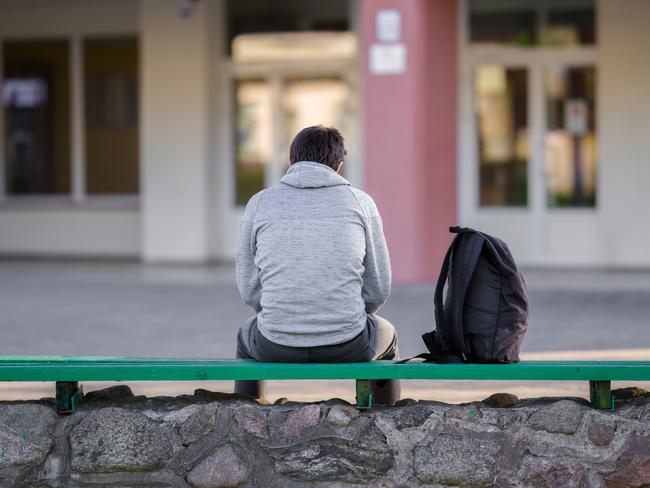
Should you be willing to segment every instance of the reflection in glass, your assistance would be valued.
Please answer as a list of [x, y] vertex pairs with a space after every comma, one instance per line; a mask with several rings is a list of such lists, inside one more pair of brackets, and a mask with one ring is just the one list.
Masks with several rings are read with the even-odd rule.
[[4, 79], [2, 85], [2, 98], [5, 112], [6, 190], [7, 194], [68, 194], [70, 189], [70, 151], [69, 74], [68, 41], [12, 41], [3, 43], [4, 60], [3, 65]]
[[346, 112], [347, 104], [350, 94], [349, 88], [342, 80], [335, 78], [316, 78], [312, 79], [293, 79], [286, 82], [282, 96], [282, 106], [284, 117], [284, 159], [288, 159], [290, 142], [299, 131], [308, 126], [319, 125], [338, 128], [344, 136], [348, 133], [349, 116]]
[[545, 83], [547, 114], [547, 124], [545, 136], [545, 160], [547, 179], [547, 202], [549, 207], [594, 207], [596, 200], [597, 155], [595, 91], [596, 77], [594, 67], [556, 67], [545, 71]]
[[480, 206], [527, 206], [527, 170], [529, 150], [528, 138], [527, 87], [528, 71], [520, 68], [508, 68], [496, 65], [485, 65], [476, 68], [474, 75], [475, 108], [477, 121], [480, 186]]
[[273, 153], [272, 128], [272, 99], [270, 87], [265, 81], [257, 80], [238, 80], [235, 84], [236, 110], [236, 204], [245, 205], [249, 198], [265, 187], [265, 168], [271, 161]]
[[137, 41], [133, 39], [91, 39], [84, 42], [84, 70], [86, 113], [86, 186], [88, 194], [134, 194], [139, 192], [138, 123], [137, 111], [138, 103], [138, 62]]

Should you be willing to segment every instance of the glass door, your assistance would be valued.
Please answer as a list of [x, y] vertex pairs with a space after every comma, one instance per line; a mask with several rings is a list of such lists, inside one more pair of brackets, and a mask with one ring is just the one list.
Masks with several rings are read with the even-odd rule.
[[351, 87], [341, 76], [284, 76], [277, 74], [270, 77], [258, 79], [240, 79], [235, 82], [236, 111], [235, 161], [235, 202], [237, 206], [244, 206], [253, 194], [278, 182], [288, 167], [289, 147], [294, 136], [304, 127], [321, 124], [336, 127], [348, 136], [347, 145], [355, 145], [356, 141], [350, 139], [349, 134], [353, 134], [354, 115], [351, 103]]
[[239, 224], [247, 201], [257, 192], [278, 182], [288, 167], [289, 147], [294, 136], [304, 127], [321, 124], [338, 128], [344, 136], [348, 153], [343, 168], [343, 176], [350, 180], [353, 185], [359, 186], [361, 181], [359, 150], [360, 144], [358, 86], [357, 72], [347, 64], [336, 63], [326, 67], [275, 63], [270, 65], [235, 70], [230, 80], [230, 110], [232, 122], [229, 131], [230, 144], [224, 150], [223, 187], [223, 222], [219, 236], [224, 256], [231, 257], [235, 255]]
[[591, 0], [568, 0], [561, 2], [550, 0], [462, 0], [461, 5], [464, 44], [461, 48], [459, 202], [461, 224], [479, 228], [504, 238], [520, 262], [538, 265], [596, 263], [605, 251], [599, 247], [598, 204], [597, 109], [596, 103], [597, 59], [596, 4]]
[[591, 242], [597, 242], [598, 161], [597, 154], [597, 112], [596, 101], [597, 71], [594, 63], [588, 59], [566, 59], [562, 56], [528, 54], [528, 60], [507, 54], [479, 59], [471, 65], [469, 72], [471, 83], [471, 133], [469, 157], [464, 158], [472, 177], [463, 181], [461, 199], [472, 198], [463, 215], [464, 225], [475, 226], [500, 236], [513, 245], [516, 256], [523, 256], [523, 261], [537, 264], [569, 262], [577, 264], [596, 257], [598, 251]]

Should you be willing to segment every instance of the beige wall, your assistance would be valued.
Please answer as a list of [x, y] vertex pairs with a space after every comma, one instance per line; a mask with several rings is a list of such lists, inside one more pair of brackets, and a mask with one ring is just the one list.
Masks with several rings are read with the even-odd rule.
[[97, 256], [126, 257], [132, 258], [137, 256], [140, 248], [140, 216], [138, 211], [117, 209], [112, 210], [92, 208], [92, 206], [72, 209], [70, 204], [61, 203], [57, 205], [51, 204], [48, 210], [38, 209], [38, 202], [32, 202], [30, 209], [26, 203], [21, 203], [20, 208], [1, 208], [0, 213], [0, 254], [12, 256], [40, 255], [51, 256], [93, 257]]
[[599, 66], [600, 86], [598, 91], [600, 134], [600, 193], [599, 204], [602, 208], [601, 237], [606, 248], [608, 264], [615, 266], [650, 266], [650, 2], [646, 0], [600, 0], [598, 4]]

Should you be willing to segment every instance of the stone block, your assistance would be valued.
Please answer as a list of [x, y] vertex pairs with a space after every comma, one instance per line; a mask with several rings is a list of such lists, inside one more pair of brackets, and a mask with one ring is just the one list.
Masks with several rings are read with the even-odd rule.
[[496, 393], [481, 401], [482, 403], [488, 406], [495, 408], [506, 408], [514, 406], [519, 402], [519, 398], [515, 395], [510, 393]]
[[328, 413], [326, 418], [329, 423], [335, 427], [344, 427], [350, 424], [353, 420], [359, 416], [359, 411], [355, 407], [344, 405], [335, 405], [329, 409]]
[[628, 387], [612, 390], [613, 397], [614, 395], [617, 400], [626, 400], [636, 398], [644, 397], [649, 395], [650, 393], [644, 389], [637, 387]]
[[522, 424], [526, 420], [526, 415], [521, 413], [514, 410], [509, 410], [505, 409], [503, 410], [499, 410], [497, 415], [495, 423], [497, 427], [501, 430], [507, 430]]
[[417, 479], [423, 482], [472, 488], [479, 488], [492, 486], [495, 479], [497, 462], [497, 456], [499, 449], [499, 444], [496, 440], [469, 436], [467, 433], [461, 434], [440, 433], [434, 435], [432, 440], [425, 445], [417, 447], [414, 452], [414, 468]]
[[247, 405], [242, 405], [235, 408], [233, 412], [233, 416], [238, 426], [247, 433], [255, 437], [264, 439], [268, 438], [267, 412], [262, 409]]
[[320, 419], [320, 405], [306, 405], [290, 412], [279, 429], [279, 434], [286, 437], [297, 437], [310, 427], [317, 425]]
[[577, 463], [559, 459], [535, 457], [536, 456], [526, 456], [521, 463], [519, 471], [519, 478], [527, 482], [529, 486], [537, 488], [576, 488], [581, 486], [585, 477], [584, 467]]
[[589, 426], [587, 431], [589, 439], [594, 444], [598, 446], [603, 447], [609, 445], [613, 439], [616, 431], [616, 426], [602, 423], [594, 423]]
[[199, 488], [235, 488], [243, 484], [249, 478], [249, 468], [243, 459], [231, 445], [226, 445], [218, 448], [216, 452], [205, 459], [191, 470], [187, 477], [187, 481], [192, 487]]
[[0, 468], [19, 465], [32, 465], [42, 463], [52, 447], [53, 441], [51, 432], [57, 419], [57, 415], [52, 408], [43, 405], [24, 403], [26, 404], [14, 404], [0, 405]]
[[419, 427], [423, 425], [431, 415], [433, 411], [432, 408], [424, 405], [415, 405], [403, 408], [393, 417], [393, 421], [396, 428], [400, 430]]
[[626, 442], [621, 455], [616, 462], [616, 469], [605, 477], [606, 484], [608, 488], [638, 488], [650, 486], [650, 437], [646, 436], [632, 435]]
[[121, 471], [151, 471], [163, 467], [172, 456], [172, 445], [166, 431], [157, 424], [140, 413], [116, 408], [103, 408], [92, 412], [73, 428], [70, 434], [71, 464], [73, 471], [84, 473], [103, 473]]
[[307, 481], [336, 481], [352, 483], [365, 483], [383, 476], [394, 466], [394, 452], [386, 445], [369, 444], [362, 448], [356, 443], [345, 440], [328, 438], [313, 441], [307, 444], [299, 445], [272, 455], [276, 459], [275, 468], [277, 473], [295, 479]]
[[214, 429], [216, 425], [216, 413], [213, 409], [201, 408], [195, 413], [188, 417], [179, 427], [179, 435], [184, 446], [189, 446], [196, 442], [200, 439], [210, 434]]
[[445, 412], [444, 417], [446, 420], [453, 419], [459, 420], [465, 422], [475, 423], [479, 421], [482, 417], [482, 413], [480, 409], [475, 405], [467, 405], [465, 406], [455, 406], [451, 408]]
[[552, 433], [575, 434], [579, 428], [584, 414], [584, 410], [582, 406], [575, 402], [570, 400], [561, 400], [553, 404], [549, 407], [540, 408], [529, 417], [529, 425], [536, 430], [541, 430]]
[[131, 389], [128, 385], [117, 385], [98, 390], [95, 390], [85, 393], [82, 402], [85, 403], [93, 401], [117, 401], [135, 397]]

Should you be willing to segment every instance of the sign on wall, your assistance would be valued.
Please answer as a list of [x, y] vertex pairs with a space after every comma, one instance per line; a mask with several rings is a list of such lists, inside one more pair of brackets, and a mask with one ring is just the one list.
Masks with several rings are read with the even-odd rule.
[[401, 37], [401, 15], [399, 11], [394, 9], [385, 9], [377, 12], [376, 19], [376, 36], [378, 41], [383, 42], [399, 42]]
[[407, 50], [405, 44], [401, 42], [402, 31], [401, 20], [401, 13], [395, 9], [384, 9], [378, 11], [376, 15], [376, 38], [378, 42], [371, 44], [369, 51], [369, 68], [371, 73], [375, 75], [395, 75], [402, 74], [406, 71], [407, 63]]
[[577, 98], [575, 99], [568, 99], [565, 103], [565, 130], [573, 135], [582, 135], [587, 132], [588, 108], [586, 100]]

